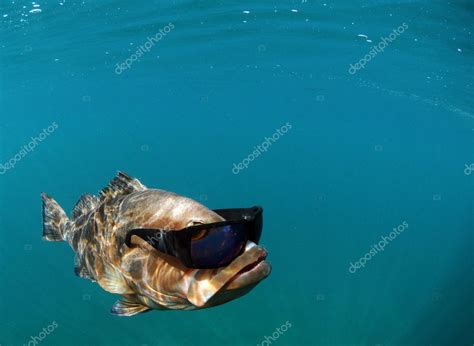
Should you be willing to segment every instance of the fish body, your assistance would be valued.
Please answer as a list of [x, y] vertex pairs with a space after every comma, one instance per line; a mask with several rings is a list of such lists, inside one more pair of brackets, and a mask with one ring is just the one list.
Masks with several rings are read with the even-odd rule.
[[68, 218], [62, 208], [47, 194], [43, 193], [43, 239], [50, 241], [67, 241], [76, 254], [75, 263], [75, 273], [79, 276], [98, 283], [103, 289], [111, 293], [119, 294], [123, 297], [113, 305], [111, 312], [116, 315], [129, 316], [152, 309], [194, 310], [219, 305], [244, 295], [270, 274], [271, 266], [265, 261], [266, 253], [265, 249], [249, 241], [242, 255], [233, 260], [228, 266], [215, 269], [201, 269], [187, 268], [176, 258], [160, 252], [141, 238], [132, 236], [133, 247], [126, 246], [125, 239], [128, 231], [136, 228], [160, 229], [170, 231], [178, 231], [190, 226], [224, 221], [221, 216], [192, 199], [159, 189], [148, 189], [140, 181], [120, 172], [100, 193], [98, 197], [87, 194], [82, 196], [73, 210], [72, 217]]

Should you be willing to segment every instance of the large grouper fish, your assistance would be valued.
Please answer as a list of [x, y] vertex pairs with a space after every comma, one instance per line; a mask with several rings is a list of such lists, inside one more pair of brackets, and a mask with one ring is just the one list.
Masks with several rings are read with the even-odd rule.
[[267, 254], [265, 249], [248, 240], [244, 252], [225, 267], [214, 269], [197, 269], [185, 267], [177, 258], [159, 252], [147, 242], [138, 237], [133, 237], [134, 246], [129, 247], [125, 242], [127, 231], [138, 228], [153, 228], [167, 230], [181, 230], [188, 226], [223, 221], [222, 217], [206, 207], [192, 199], [158, 189], [148, 189], [138, 180], [121, 172], [101, 191], [98, 197], [88, 194], [83, 195], [77, 203], [70, 219], [54, 199], [43, 192], [43, 239], [50, 241], [67, 241], [76, 254], [75, 263], [75, 273], [79, 276], [98, 283], [104, 290], [123, 296], [112, 306], [111, 313], [122, 316], [130, 316], [153, 309], [193, 310], [219, 305], [242, 296], [247, 293], [270, 274], [271, 267], [265, 260]]

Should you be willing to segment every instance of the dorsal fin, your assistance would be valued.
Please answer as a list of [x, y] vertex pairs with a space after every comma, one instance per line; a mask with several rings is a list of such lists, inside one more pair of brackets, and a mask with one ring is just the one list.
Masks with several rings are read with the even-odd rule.
[[99, 205], [99, 199], [95, 196], [93, 196], [89, 194], [83, 194], [76, 204], [73, 210], [72, 215], [73, 219], [76, 219], [81, 216], [88, 213], [89, 212], [94, 209]]
[[147, 189], [139, 180], [119, 171], [116, 177], [109, 182], [108, 186], [103, 189], [100, 193], [100, 200], [102, 201], [107, 199], [111, 199], [120, 196], [127, 195], [134, 192], [144, 191]]

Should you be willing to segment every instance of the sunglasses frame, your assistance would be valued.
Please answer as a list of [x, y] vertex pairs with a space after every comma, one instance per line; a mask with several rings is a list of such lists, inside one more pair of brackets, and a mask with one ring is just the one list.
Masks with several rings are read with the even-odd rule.
[[[240, 208], [222, 209], [212, 210], [216, 213], [227, 220], [214, 223], [197, 225], [184, 228], [179, 230], [143, 229], [133, 229], [127, 232], [125, 242], [127, 246], [132, 247], [131, 238], [134, 235], [138, 236], [147, 242], [159, 251], [177, 258], [187, 267], [192, 268], [207, 269], [223, 267], [227, 265], [244, 252], [247, 241], [250, 240], [258, 244], [261, 234], [263, 226], [263, 207], [255, 206], [250, 208]], [[245, 238], [242, 247], [237, 255], [231, 259], [229, 263], [217, 265], [202, 266], [202, 265], [197, 266], [191, 255], [193, 237], [198, 234], [201, 230], [221, 227], [236, 224], [241, 224], [246, 226]]]

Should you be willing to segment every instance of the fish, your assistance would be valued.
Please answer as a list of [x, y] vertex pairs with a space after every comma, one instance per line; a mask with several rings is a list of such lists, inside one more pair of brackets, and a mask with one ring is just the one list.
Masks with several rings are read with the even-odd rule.
[[43, 213], [43, 240], [54, 242], [66, 241], [75, 252], [74, 271], [77, 276], [97, 283], [104, 290], [122, 297], [112, 305], [111, 313], [120, 316], [131, 316], [152, 310], [195, 310], [217, 306], [244, 296], [269, 275], [271, 271], [271, 265], [266, 261], [267, 253], [266, 249], [250, 241], [246, 243], [244, 252], [225, 267], [210, 269], [187, 268], [177, 258], [160, 252], [140, 237], [132, 236], [132, 244], [127, 245], [125, 240], [128, 231], [139, 228], [147, 228], [178, 231], [190, 226], [217, 222], [225, 220], [221, 216], [193, 199], [160, 189], [149, 189], [137, 179], [119, 171], [106, 187], [100, 191], [98, 196], [87, 194], [81, 195], [69, 218], [59, 204], [46, 193], [42, 193]]

